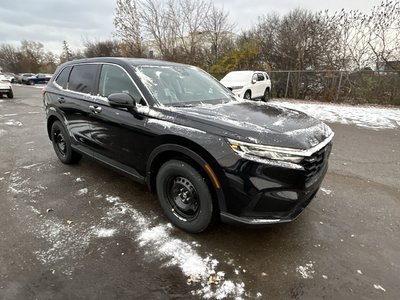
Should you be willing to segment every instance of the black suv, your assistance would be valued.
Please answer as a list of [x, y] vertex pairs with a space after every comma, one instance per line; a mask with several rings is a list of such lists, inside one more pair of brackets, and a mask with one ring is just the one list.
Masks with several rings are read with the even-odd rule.
[[262, 225], [292, 221], [300, 214], [317, 192], [327, 170], [333, 132], [325, 124], [300, 112], [269, 104], [238, 99], [227, 89], [207, 73], [193, 66], [154, 60], [122, 58], [93, 58], [63, 63], [57, 70], [44, 91], [44, 104], [46, 109], [48, 134], [58, 158], [65, 164], [77, 163], [83, 154], [115, 169], [142, 183], [146, 183], [151, 191], [156, 191], [163, 211], [173, 224], [189, 232], [200, 232], [207, 229], [215, 220], [252, 225]]

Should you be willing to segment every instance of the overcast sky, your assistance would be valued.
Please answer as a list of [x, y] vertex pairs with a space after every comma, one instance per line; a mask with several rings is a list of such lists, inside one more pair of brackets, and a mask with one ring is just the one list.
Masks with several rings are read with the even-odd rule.
[[[63, 39], [67, 41], [73, 49], [81, 48], [84, 40], [104, 40], [112, 37], [114, 32], [113, 19], [116, 0], [41, 0], [37, 1], [27, 0], [0, 0], [0, 43], [8, 43], [18, 45], [21, 40], [30, 40], [42, 42], [47, 49], [60, 53]], [[303, 8], [315, 11], [328, 9], [333, 12], [337, 10], [358, 10], [368, 13], [372, 7], [379, 4], [382, 0], [339, 0], [331, 1], [311, 0], [277, 0], [273, 1], [259, 0], [214, 0], [213, 3], [224, 7], [230, 14], [231, 21], [237, 24], [236, 31], [248, 28], [257, 22], [258, 16], [272, 12], [284, 14], [296, 8]]]

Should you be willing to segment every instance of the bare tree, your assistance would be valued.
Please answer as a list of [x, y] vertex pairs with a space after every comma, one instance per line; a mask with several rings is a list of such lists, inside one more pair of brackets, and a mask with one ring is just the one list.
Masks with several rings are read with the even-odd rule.
[[143, 22], [144, 33], [148, 40], [149, 49], [154, 48], [163, 59], [171, 59], [176, 48], [177, 40], [177, 31], [173, 19], [173, 11], [175, 8], [175, 2], [172, 0], [165, 2], [160, 2], [156, 0], [143, 0], [140, 4], [140, 16]]
[[373, 54], [374, 59], [378, 69], [382, 64], [389, 68], [394, 68], [394, 61], [400, 61], [400, 1], [393, 1], [386, 0], [379, 5], [374, 7], [369, 17], [364, 19], [363, 20], [368, 29], [369, 35], [368, 45]]
[[7, 44], [2, 44], [0, 47], [0, 66], [2, 67], [3, 71], [16, 72], [22, 72], [23, 70], [23, 64], [21, 60], [22, 56], [21, 52], [15, 47], [11, 45]]
[[179, 46], [183, 51], [184, 56], [183, 58], [186, 63], [193, 63], [198, 61], [205, 38], [204, 32], [204, 20], [210, 11], [211, 3], [204, 0], [179, 0], [172, 12], [173, 22], [174, 26], [177, 30], [177, 37], [179, 41]]
[[229, 21], [229, 13], [224, 10], [224, 8], [219, 8], [213, 5], [206, 16], [203, 22], [204, 34], [206, 35], [210, 45], [211, 45], [211, 59], [210, 63], [212, 64], [225, 54], [227, 54], [231, 48], [229, 45], [232, 45], [233, 34], [232, 32], [235, 27], [235, 25]]
[[112, 57], [121, 56], [120, 46], [118, 42], [118, 41], [113, 40], [99, 41], [88, 41], [88, 40], [84, 42], [85, 46], [84, 55], [86, 57]]
[[122, 51], [125, 56], [132, 56], [141, 57], [145, 56], [145, 51], [142, 38], [142, 28], [141, 24], [142, 22], [141, 17], [139, 13], [139, 0], [117, 0], [116, 12], [114, 18], [114, 25], [116, 29], [116, 34], [122, 41]]

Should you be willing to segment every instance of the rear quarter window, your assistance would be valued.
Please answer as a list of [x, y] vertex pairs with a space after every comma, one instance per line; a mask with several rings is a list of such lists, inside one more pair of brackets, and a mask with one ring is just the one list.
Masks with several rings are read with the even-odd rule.
[[64, 68], [60, 73], [56, 79], [55, 82], [64, 89], [67, 89], [67, 85], [70, 72], [72, 67], [69, 66], [69, 67]]
[[98, 66], [97, 64], [87, 64], [85, 65], [80, 65], [74, 66], [69, 77], [68, 89], [73, 91], [90, 94], [94, 92], [95, 82]]

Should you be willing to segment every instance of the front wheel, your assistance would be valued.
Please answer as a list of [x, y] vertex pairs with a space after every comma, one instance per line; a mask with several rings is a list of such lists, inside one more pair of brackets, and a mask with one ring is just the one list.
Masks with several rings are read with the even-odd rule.
[[77, 153], [72, 149], [70, 139], [64, 127], [60, 121], [55, 121], [51, 128], [51, 138], [53, 146], [57, 156], [63, 164], [73, 164], [77, 163], [81, 159], [81, 155]]
[[11, 99], [14, 97], [13, 91], [11, 90], [7, 95], [8, 98]]
[[247, 100], [251, 100], [251, 92], [250, 91], [246, 91], [243, 98]]
[[156, 183], [158, 198], [161, 206], [165, 214], [174, 225], [190, 233], [198, 233], [207, 229], [213, 223], [214, 209], [211, 193], [205, 180], [201, 174], [189, 164], [185, 162], [177, 160], [170, 160], [162, 165], [156, 177]]

